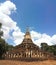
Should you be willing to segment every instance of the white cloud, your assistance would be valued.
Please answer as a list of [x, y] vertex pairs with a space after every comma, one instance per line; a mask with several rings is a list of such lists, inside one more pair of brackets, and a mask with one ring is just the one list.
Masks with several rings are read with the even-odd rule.
[[[23, 34], [20, 29], [17, 25], [17, 24], [18, 23], [13, 20], [12, 19], [10, 16], [12, 13], [13, 12], [17, 11], [16, 10], [16, 5], [10, 1], [5, 1], [5, 2], [0, 4], [0, 23], [2, 23], [2, 29], [4, 33], [3, 38], [7, 41], [9, 40], [7, 39], [12, 39], [15, 44], [19, 44], [21, 42], [23, 35]], [[21, 37], [19, 41], [18, 38], [19, 40], [19, 35]], [[12, 33], [10, 32], [13, 31]], [[18, 42], [16, 41], [18, 40]], [[10, 36], [10, 34], [11, 34], [11, 35]]]
[[31, 31], [31, 34], [33, 42], [37, 45], [40, 46], [40, 44], [44, 42], [48, 44], [49, 45], [51, 45], [56, 44], [56, 35], [53, 35], [52, 37], [44, 33], [42, 34], [35, 31]]
[[56, 44], [56, 35], [53, 35], [51, 39], [51, 42], [54, 44]]
[[3, 26], [2, 25], [2, 29], [4, 33], [4, 38], [7, 39], [10, 37], [9, 33], [11, 32], [9, 31], [16, 28], [16, 22], [11, 19], [9, 15], [11, 14], [11, 12], [16, 10], [16, 6], [11, 2], [9, 1], [5, 1], [7, 2], [1, 3], [0, 8], [0, 22], [1, 22]]
[[[10, 16], [12, 13], [13, 12], [17, 11], [15, 10], [17, 9], [15, 4], [10, 1], [5, 1], [5, 2], [0, 4], [0, 23], [2, 23], [2, 29], [4, 33], [4, 34], [3, 38], [7, 41], [9, 40], [7, 39], [12, 39], [12, 40], [16, 46], [17, 45], [20, 44], [22, 42], [24, 33], [20, 31], [22, 30], [17, 26], [17, 22], [16, 22], [13, 20], [12, 19]], [[56, 44], [56, 35], [53, 35], [52, 37], [48, 35], [45, 33], [42, 34], [32, 30], [31, 32], [31, 36], [33, 41], [35, 44], [40, 46], [40, 43], [45, 42], [49, 44], [47, 45], [51, 45]], [[12, 33], [11, 34], [11, 32], [12, 32]]]
[[15, 11], [16, 9], [15, 3], [14, 5], [11, 1], [7, 1], [5, 2], [0, 4], [0, 12], [3, 12], [5, 14], [10, 15], [12, 11]]
[[32, 38], [37, 39], [41, 38], [41, 34], [35, 31], [31, 31], [31, 34]]
[[14, 43], [17, 45], [21, 43], [24, 37], [23, 38], [24, 34], [24, 33], [19, 30], [15, 30], [17, 31], [14, 31], [12, 35], [14, 39]]

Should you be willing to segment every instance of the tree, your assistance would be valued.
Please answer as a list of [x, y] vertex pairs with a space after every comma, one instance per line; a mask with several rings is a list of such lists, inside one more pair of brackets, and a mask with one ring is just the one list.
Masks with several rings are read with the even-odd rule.
[[12, 50], [14, 47], [11, 45], [10, 45], [7, 43], [6, 42], [3, 38], [2, 40], [3, 32], [4, 31], [1, 31], [2, 24], [0, 22], [0, 59], [2, 59], [3, 54], [7, 52], [6, 51]]
[[2, 24], [0, 22], [0, 39], [2, 35], [3, 37], [3, 31], [1, 31]]
[[5, 50], [8, 51], [13, 50], [14, 46], [13, 45], [9, 45], [7, 42], [5, 45]]
[[53, 53], [51, 54], [56, 55], [56, 45], [52, 45], [50, 46], [46, 44], [48, 43], [41, 43], [41, 50], [45, 51], [46, 52]]
[[1, 31], [2, 24], [0, 23], [0, 59], [2, 59], [2, 56], [5, 52], [5, 43], [6, 43], [4, 39], [1, 38], [3, 35], [3, 31]]
[[56, 55], [56, 45], [51, 45], [53, 46], [49, 46], [48, 52], [53, 53], [51, 54]]
[[47, 43], [41, 43], [41, 49], [44, 51], [48, 51], [48, 47]]
[[0, 30], [2, 25], [0, 22]]
[[4, 40], [0, 38], [0, 60], [2, 57], [3, 53], [5, 53], [5, 40]]

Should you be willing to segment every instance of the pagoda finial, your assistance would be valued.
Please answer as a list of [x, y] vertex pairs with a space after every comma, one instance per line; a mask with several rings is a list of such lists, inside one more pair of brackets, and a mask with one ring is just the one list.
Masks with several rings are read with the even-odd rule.
[[26, 32], [29, 32], [30, 31], [28, 26], [27, 25]]
[[29, 27], [27, 27], [26, 32], [24, 36], [25, 39], [31, 39], [31, 37]]

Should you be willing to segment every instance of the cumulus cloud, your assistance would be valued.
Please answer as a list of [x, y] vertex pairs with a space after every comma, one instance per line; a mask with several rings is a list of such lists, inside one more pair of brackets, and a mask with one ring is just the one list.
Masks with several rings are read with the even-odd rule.
[[15, 31], [14, 31], [12, 35], [14, 39], [14, 43], [16, 43], [16, 45], [20, 44], [22, 42], [24, 34], [24, 33], [20, 31], [22, 30], [17, 30]]
[[41, 43], [47, 43], [48, 45], [52, 45], [56, 44], [56, 35], [51, 36], [53, 37], [50, 36], [45, 33], [42, 34], [35, 31], [31, 31], [31, 36], [33, 41], [36, 45], [40, 46]]
[[[5, 2], [0, 4], [0, 23], [2, 23], [2, 30], [4, 33], [3, 38], [7, 41], [9, 40], [7, 39], [12, 39], [16, 46], [16, 44], [20, 44], [18, 43], [23, 39], [21, 38], [20, 39], [19, 41], [18, 38], [21, 37], [23, 37], [23, 34], [20, 29], [17, 25], [17, 24], [18, 23], [13, 20], [12, 19], [10, 16], [12, 13], [13, 12], [15, 12], [17, 8], [16, 7], [16, 6], [13, 2], [9, 1], [5, 1]], [[12, 33], [10, 32], [13, 31]], [[16, 41], [18, 40], [19, 42]]]
[[3, 12], [5, 14], [10, 15], [12, 11], [15, 11], [16, 9], [15, 3], [14, 5], [11, 1], [7, 1], [5, 2], [0, 4], [0, 12]]
[[[13, 20], [12, 19], [10, 16], [13, 12], [15, 12], [17, 8], [16, 7], [16, 6], [13, 2], [9, 1], [5, 1], [4, 3], [0, 3], [0, 23], [2, 23], [2, 30], [4, 33], [3, 37], [7, 42], [9, 38], [10, 39], [12, 40], [14, 44], [12, 45], [17, 45], [21, 43], [24, 37], [23, 38], [24, 34], [21, 30], [17, 25], [17, 22]], [[39, 45], [43, 42], [49, 43], [47, 44], [50, 45], [56, 44], [56, 35], [53, 35], [52, 37], [48, 35], [45, 33], [42, 34], [38, 32], [32, 30], [31, 32], [31, 36], [33, 41], [36, 45], [41, 46]]]
[[51, 39], [51, 42], [54, 44], [56, 44], [56, 35], [53, 35]]

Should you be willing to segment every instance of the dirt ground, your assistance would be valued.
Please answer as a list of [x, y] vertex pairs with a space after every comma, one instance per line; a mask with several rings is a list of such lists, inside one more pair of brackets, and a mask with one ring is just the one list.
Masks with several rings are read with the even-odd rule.
[[55, 60], [51, 60], [41, 61], [34, 61], [30, 62], [22, 61], [17, 61], [13, 60], [15, 61], [11, 60], [0, 60], [0, 65], [56, 65], [56, 61]]

